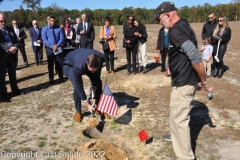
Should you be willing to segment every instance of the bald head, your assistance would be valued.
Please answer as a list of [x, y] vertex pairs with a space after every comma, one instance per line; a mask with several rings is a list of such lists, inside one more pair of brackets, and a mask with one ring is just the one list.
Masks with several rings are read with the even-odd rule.
[[5, 17], [1, 12], [0, 14], [0, 27], [3, 28], [5, 27], [6, 19], [5, 21]]

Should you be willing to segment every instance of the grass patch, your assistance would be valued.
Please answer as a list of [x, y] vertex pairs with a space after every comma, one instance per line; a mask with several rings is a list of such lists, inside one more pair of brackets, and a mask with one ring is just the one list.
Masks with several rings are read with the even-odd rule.
[[48, 139], [45, 137], [39, 137], [38, 139], [42, 141], [46, 141]]
[[42, 147], [46, 145], [47, 144], [43, 141], [41, 141], [38, 145], [38, 147], [42, 148]]
[[24, 140], [20, 142], [19, 143], [19, 144], [23, 144], [32, 140], [32, 138], [30, 139]]

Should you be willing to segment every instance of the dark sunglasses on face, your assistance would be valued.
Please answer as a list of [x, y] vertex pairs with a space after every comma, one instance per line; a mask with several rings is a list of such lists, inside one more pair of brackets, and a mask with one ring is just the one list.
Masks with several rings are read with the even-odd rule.
[[218, 22], [222, 22], [222, 20], [218, 20]]
[[13, 25], [14, 25], [18, 23], [13, 23]]
[[4, 23], [2, 22], [6, 23], [6, 20], [0, 20], [0, 23]]

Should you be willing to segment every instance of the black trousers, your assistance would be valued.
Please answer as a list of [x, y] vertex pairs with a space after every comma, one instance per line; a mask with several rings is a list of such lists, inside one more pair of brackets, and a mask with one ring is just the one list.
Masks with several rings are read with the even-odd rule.
[[169, 52], [168, 48], [164, 48], [164, 50], [163, 51], [164, 53], [165, 54], [161, 55], [161, 62], [162, 62], [161, 66], [162, 70], [165, 70], [166, 68], [166, 57], [168, 56], [168, 52]]
[[79, 49], [80, 45], [80, 43], [75, 43], [75, 49]]
[[[136, 61], [137, 51], [137, 47], [132, 47], [134, 48], [126, 48], [126, 52], [127, 66], [127, 71], [130, 72], [131, 72], [131, 66], [132, 68], [132, 72], [136, 72]], [[131, 57], [132, 59], [132, 66], [131, 63]]]
[[[23, 44], [19, 44], [19, 47], [17, 48], [20, 50], [23, 60], [25, 64], [28, 64], [28, 60], [26, 55], [25, 46]], [[18, 51], [18, 49], [16, 55], [17, 54], [18, 56]], [[18, 64], [18, 61], [17, 62]]]
[[[13, 93], [19, 93], [20, 91], [17, 85], [16, 74], [16, 55], [10, 54], [8, 54], [4, 60], [5, 61], [1, 61], [0, 66], [0, 94], [5, 95], [7, 94], [7, 90], [5, 81], [6, 75], [6, 71], [8, 71], [9, 80], [11, 89]], [[7, 53], [3, 53], [1, 54], [5, 54]]]
[[42, 49], [43, 51], [43, 46], [32, 46], [34, 52], [35, 58], [35, 63], [37, 64], [42, 63], [43, 58], [43, 54]]
[[[73, 97], [76, 109], [76, 112], [81, 113], [81, 99], [76, 90], [75, 91], [75, 87], [74, 90]], [[100, 100], [100, 96], [102, 93], [102, 83], [101, 78], [99, 84], [97, 87], [96, 94], [95, 92], [96, 96], [95, 94], [96, 102], [97, 105], [99, 100]], [[75, 86], [74, 82], [75, 81], [71, 80], [73, 86]]]
[[56, 67], [58, 74], [59, 78], [63, 78], [63, 74], [61, 62], [62, 60], [62, 54], [64, 53], [61, 53], [57, 55], [52, 55], [48, 56], [50, 55], [47, 56], [48, 66], [49, 75], [49, 79], [54, 79], [54, 67], [54, 63], [58, 65], [55, 66]]
[[114, 51], [110, 51], [109, 49], [105, 51], [104, 50], [105, 60], [106, 70], [109, 71], [114, 71]]
[[93, 49], [93, 43], [87, 43], [85, 44], [80, 44], [80, 48]]
[[[216, 62], [215, 58], [213, 57], [213, 67], [218, 69], [218, 70], [223, 68], [224, 63], [223, 60], [225, 54], [227, 49], [227, 45], [221, 45], [221, 43], [219, 47], [218, 56], [219, 62]], [[214, 48], [213, 53], [214, 56], [216, 55], [217, 51], [217, 45], [212, 48]]]

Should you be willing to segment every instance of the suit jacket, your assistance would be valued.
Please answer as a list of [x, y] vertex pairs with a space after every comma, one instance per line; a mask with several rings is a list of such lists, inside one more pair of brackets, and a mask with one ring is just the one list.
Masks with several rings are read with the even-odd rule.
[[23, 28], [20, 28], [19, 31], [19, 38], [21, 38], [20, 42], [19, 40], [18, 43], [19, 45], [24, 46], [25, 46], [24, 38], [25, 40], [27, 37], [27, 36]]
[[42, 42], [41, 34], [42, 28], [39, 28], [38, 26], [38, 31], [37, 33], [34, 27], [31, 27], [29, 30], [29, 34], [31, 38], [32, 42], [32, 46], [34, 46], [34, 42], [37, 42], [37, 40], [41, 40]]
[[83, 34], [80, 34], [80, 33], [83, 29], [84, 31], [83, 22], [80, 22], [78, 26], [77, 33], [77, 34], [81, 35], [80, 45], [81, 44], [93, 43], [93, 42], [95, 39], [95, 32], [94, 27], [92, 23], [87, 21], [87, 26], [88, 24], [87, 28], [87, 32]]
[[[79, 96], [83, 101], [87, 99], [86, 95], [84, 91], [83, 83], [82, 78], [83, 75], [87, 75], [90, 79], [93, 86], [98, 86], [101, 81], [100, 77], [101, 75], [102, 63], [103, 65], [104, 59], [104, 54], [96, 50], [91, 49], [79, 48], [81, 49], [77, 49], [67, 54], [68, 55], [64, 58], [63, 67], [63, 72], [65, 76], [71, 80], [74, 86], [74, 90], [78, 93]], [[93, 53], [99, 56], [101, 60], [101, 64], [96, 72], [93, 73], [89, 71], [87, 66], [86, 61], [89, 55], [91, 54]]]
[[[110, 51], [116, 50], [116, 41], [114, 41], [118, 38], [117, 37], [116, 31], [114, 26], [110, 26], [110, 35], [112, 38], [108, 40], [108, 44], [109, 44]], [[103, 39], [104, 36], [105, 38], [106, 34], [106, 30], [104, 26], [102, 26], [100, 30], [100, 34], [99, 35], [100, 39]]]
[[81, 36], [78, 34], [77, 35], [78, 24], [74, 24], [76, 25], [73, 25], [73, 27], [75, 30], [76, 38], [75, 39], [75, 43], [79, 43], [80, 42], [77, 38], [77, 36]]
[[[0, 31], [0, 57], [5, 56], [7, 55], [10, 48], [10, 46], [8, 46], [8, 44], [1, 30]], [[18, 47], [17, 39], [17, 35], [15, 33], [14, 29], [11, 27], [6, 26], [5, 28], [7, 31], [10, 38], [12, 42], [13, 46]], [[2, 59], [1, 57], [0, 59]]]

